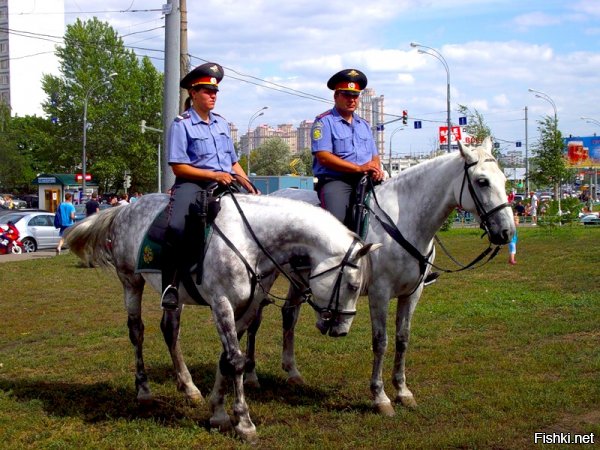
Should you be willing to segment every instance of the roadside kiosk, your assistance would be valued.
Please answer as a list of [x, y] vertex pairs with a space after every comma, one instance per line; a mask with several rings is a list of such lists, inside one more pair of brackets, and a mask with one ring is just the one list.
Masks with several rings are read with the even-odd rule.
[[[39, 209], [55, 212], [58, 206], [64, 199], [64, 195], [68, 192], [72, 193], [75, 204], [80, 203], [82, 199], [81, 183], [74, 174], [39, 174], [32, 183], [38, 185]], [[86, 188], [89, 192], [85, 194], [90, 194], [98, 189], [98, 184], [91, 180], [86, 182]]]

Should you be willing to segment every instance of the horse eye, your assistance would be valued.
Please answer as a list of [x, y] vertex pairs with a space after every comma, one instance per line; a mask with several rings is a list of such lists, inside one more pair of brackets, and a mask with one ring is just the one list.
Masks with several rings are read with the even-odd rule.
[[482, 178], [477, 180], [477, 185], [478, 183], [479, 187], [489, 187], [489, 180], [484, 178]]
[[350, 284], [349, 282], [348, 287], [348, 289], [353, 292], [354, 292], [358, 291], [359, 287], [358, 285]]

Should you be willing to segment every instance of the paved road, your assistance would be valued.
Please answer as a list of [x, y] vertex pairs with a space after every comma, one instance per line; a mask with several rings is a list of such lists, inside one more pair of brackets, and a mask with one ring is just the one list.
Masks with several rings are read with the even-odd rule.
[[[19, 255], [7, 254], [9, 255], [0, 255], [0, 263], [19, 261], [34, 259], [47, 258], [55, 256], [55, 249], [45, 249], [43, 250], [39, 250], [35, 252], [29, 253], [23, 253]], [[63, 255], [65, 252], [63, 250]]]

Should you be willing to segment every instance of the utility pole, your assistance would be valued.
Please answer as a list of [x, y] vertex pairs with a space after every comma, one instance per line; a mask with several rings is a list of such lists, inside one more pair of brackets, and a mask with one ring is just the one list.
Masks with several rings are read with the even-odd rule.
[[[180, 21], [181, 25], [180, 34], [180, 73], [181, 77], [185, 76], [190, 70], [190, 61], [188, 47], [188, 37], [187, 35], [188, 29], [186, 0], [180, 0], [181, 17]], [[185, 110], [185, 101], [188, 95], [186, 91], [180, 88], [179, 107], [179, 111], [181, 112]]]
[[526, 189], [525, 191], [528, 196], [530, 191], [529, 178], [529, 166], [528, 143], [528, 108], [526, 105], [525, 110], [525, 173]]
[[[180, 112], [179, 106], [180, 58], [180, 39], [181, 19], [180, 0], [167, 0], [167, 4], [163, 5], [163, 12], [165, 16], [165, 52], [164, 75], [163, 112], [162, 120], [163, 124], [163, 130], [168, 130], [173, 120]], [[172, 186], [175, 180], [175, 177], [168, 164], [168, 133], [163, 133], [163, 149], [161, 169], [162, 173], [162, 192], [167, 192]]]

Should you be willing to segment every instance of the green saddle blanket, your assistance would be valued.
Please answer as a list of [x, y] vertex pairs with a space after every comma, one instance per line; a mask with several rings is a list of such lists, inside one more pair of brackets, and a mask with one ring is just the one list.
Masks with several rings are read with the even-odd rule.
[[[137, 262], [136, 273], [160, 273], [162, 270], [162, 249], [168, 220], [166, 207], [156, 218], [144, 236], [139, 248]], [[205, 230], [205, 251], [208, 246], [212, 232], [212, 227], [209, 223]]]

